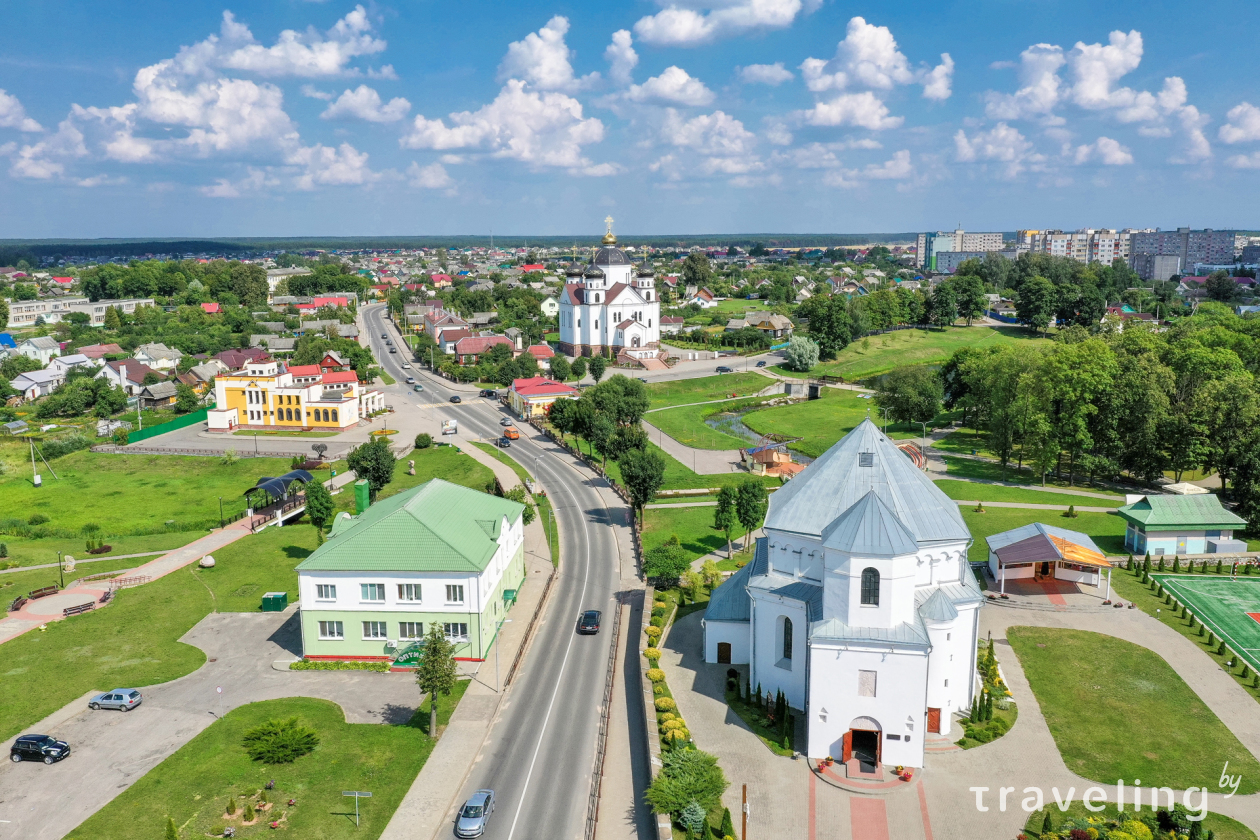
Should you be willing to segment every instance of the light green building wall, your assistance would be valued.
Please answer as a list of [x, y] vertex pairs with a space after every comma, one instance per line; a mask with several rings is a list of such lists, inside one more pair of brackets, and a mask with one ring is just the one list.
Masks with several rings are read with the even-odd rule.
[[[455, 657], [466, 659], [483, 659], [490, 647], [500, 621], [511, 606], [504, 603], [504, 591], [519, 589], [526, 579], [523, 544], [505, 568], [499, 584], [486, 600], [484, 612], [373, 610], [345, 610], [301, 609], [300, 614], [304, 655], [309, 658], [391, 657], [410, 643], [399, 639], [399, 622], [422, 622], [425, 634], [432, 623], [462, 622], [468, 624], [468, 642], [456, 644]], [[366, 621], [385, 621], [387, 638], [399, 641], [397, 650], [387, 648], [384, 640], [362, 638], [362, 624]], [[340, 640], [319, 639], [319, 625], [320, 621], [339, 621], [343, 622], [344, 638]]]

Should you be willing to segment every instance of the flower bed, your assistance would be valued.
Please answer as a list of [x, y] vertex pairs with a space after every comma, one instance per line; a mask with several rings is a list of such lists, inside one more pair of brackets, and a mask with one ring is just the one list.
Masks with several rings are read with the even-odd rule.
[[1006, 733], [1014, 724], [1018, 715], [1017, 708], [1003, 677], [996, 657], [994, 644], [991, 638], [986, 646], [982, 643], [976, 668], [983, 681], [982, 693], [973, 701], [971, 714], [961, 721], [964, 729], [964, 737], [955, 742], [960, 747], [968, 749], [994, 741]]

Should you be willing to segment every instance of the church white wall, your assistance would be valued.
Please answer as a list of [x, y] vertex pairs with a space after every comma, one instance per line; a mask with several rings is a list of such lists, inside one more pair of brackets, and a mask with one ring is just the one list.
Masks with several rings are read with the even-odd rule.
[[749, 622], [714, 621], [705, 619], [703, 623], [704, 629], [704, 651], [705, 663], [718, 664], [718, 643], [727, 643], [731, 645], [731, 665], [745, 665], [750, 663], [750, 644], [751, 628]]
[[941, 721], [942, 734], [949, 735], [952, 722], [950, 713], [969, 711], [972, 697], [976, 632], [978, 627], [978, 611], [974, 609], [959, 610], [959, 616], [948, 622], [926, 622], [933, 649], [928, 657], [927, 696], [926, 707], [942, 709]]
[[[923, 763], [923, 739], [926, 726], [925, 683], [928, 677], [928, 659], [923, 651], [855, 648], [851, 646], [845, 649], [815, 640], [811, 648], [810, 671], [811, 675], [807, 755], [812, 758], [841, 755], [843, 738], [855, 718], [868, 717], [881, 724], [882, 764], [921, 767]], [[859, 671], [876, 671], [875, 697], [859, 697]], [[899, 740], [891, 740], [888, 735], [899, 735]]]
[[[780, 689], [786, 694], [789, 705], [797, 709], [805, 708], [806, 667], [808, 627], [804, 603], [750, 589], [752, 613], [751, 683], [754, 689], [760, 682], [763, 694], [768, 691], [772, 696]], [[783, 639], [782, 630], [784, 617], [792, 621], [792, 658], [783, 658]]]

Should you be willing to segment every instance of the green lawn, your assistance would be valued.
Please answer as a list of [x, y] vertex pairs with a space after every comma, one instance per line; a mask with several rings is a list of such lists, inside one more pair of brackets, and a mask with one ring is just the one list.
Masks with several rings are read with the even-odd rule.
[[5, 740], [90, 690], [106, 690], [116, 685], [143, 686], [172, 680], [192, 672], [206, 661], [203, 651], [176, 641], [212, 609], [211, 595], [192, 574], [182, 570], [140, 587], [120, 591], [108, 608], [48, 624], [46, 631], [31, 631], [0, 645], [0, 677], [6, 690], [0, 693], [0, 740]]
[[1007, 632], [1068, 770], [1104, 784], [1140, 778], [1145, 788], [1167, 786], [1179, 791], [1194, 786], [1217, 790], [1222, 764], [1228, 760], [1231, 774], [1241, 774], [1240, 794], [1260, 791], [1260, 764], [1167, 663], [1153, 651], [1112, 636], [1057, 628], [1011, 627]]
[[1018, 487], [1011, 487], [945, 479], [935, 481], [936, 485], [952, 499], [964, 501], [1007, 502], [1029, 504], [1046, 504], [1068, 506], [1115, 507], [1124, 503], [1123, 497], [1116, 497], [1112, 500]]
[[[1112, 803], [1098, 803], [1093, 806], [1099, 810], [1095, 813], [1086, 809], [1080, 800], [1075, 800], [1064, 812], [1056, 805], [1051, 805], [1048, 810], [1052, 813], [1053, 824], [1057, 828], [1069, 820], [1092, 818], [1108, 822], [1120, 819], [1127, 821], [1135, 818], [1129, 801], [1125, 811], [1122, 815]], [[1209, 831], [1213, 833], [1215, 840], [1256, 840], [1256, 834], [1239, 822], [1220, 814], [1209, 813], [1202, 822], [1203, 836], [1207, 836]], [[1027, 821], [1024, 832], [1033, 838], [1040, 838], [1046, 812], [1042, 810], [1034, 813]], [[1148, 810], [1137, 813], [1139, 817], [1151, 816]]]
[[[5, 606], [18, 595], [24, 595], [35, 589], [51, 585], [59, 585], [61, 579], [58, 568], [54, 565], [50, 568], [35, 569], [24, 571], [13, 571], [0, 574], [0, 606]], [[135, 558], [133, 559], [116, 559], [76, 566], [75, 571], [64, 575], [64, 580], [67, 585], [79, 577], [134, 568], [154, 558]]]
[[728, 398], [734, 396], [748, 396], [774, 384], [772, 379], [753, 372], [742, 372], [705, 377], [649, 383], [646, 387], [653, 409]]
[[988, 508], [985, 513], [975, 513], [970, 505], [959, 505], [960, 511], [973, 539], [968, 558], [971, 562], [988, 561], [988, 549], [985, 539], [990, 535], [1003, 532], [1038, 521], [1087, 534], [1103, 552], [1112, 555], [1124, 554], [1124, 541], [1125, 521], [1114, 514], [1081, 512], [1074, 518], [1063, 517], [1059, 511], [1027, 510], [1012, 508]]
[[221, 612], [257, 612], [261, 610], [262, 595], [266, 592], [287, 592], [290, 605], [298, 599], [296, 566], [316, 549], [317, 543], [315, 528], [304, 518], [296, 523], [279, 527], [268, 527], [253, 535], [247, 536], [213, 553], [217, 565], [209, 569], [190, 567], [191, 573], [213, 593], [214, 610]]
[[[548, 535], [552, 564], [558, 566], [559, 560], [559, 548], [557, 528], [553, 517], [549, 517], [551, 506], [549, 499], [545, 496], [533, 496], [544, 532]], [[497, 447], [483, 442], [473, 442], [473, 445], [512, 468], [523, 485], [530, 476], [527, 470]]]
[[705, 423], [706, 418], [739, 404], [743, 401], [734, 401], [729, 404], [705, 404], [679, 407], [647, 414], [645, 420], [684, 445], [699, 449], [722, 450], [738, 449], [751, 445], [749, 441], [714, 429]]
[[[647, 550], [661, 545], [673, 535], [678, 536], [684, 549], [696, 557], [720, 550], [724, 554], [726, 550], [726, 539], [724, 533], [713, 527], [714, 507], [693, 507], [689, 508], [654, 508], [644, 510], [643, 549]], [[737, 525], [733, 532], [737, 550], [744, 536], [742, 527]]]
[[76, 536], [89, 522], [100, 526], [102, 536], [197, 530], [203, 527], [219, 526], [221, 496], [224, 510], [230, 516], [245, 509], [244, 491], [253, 486], [259, 477], [281, 475], [289, 470], [289, 460], [277, 458], [248, 458], [225, 465], [220, 458], [160, 455], [112, 455], [80, 451], [52, 462], [59, 478], [54, 480], [46, 468], [41, 468], [45, 486], [36, 489], [30, 482], [29, 471], [0, 476], [0, 495], [4, 500], [5, 517], [20, 511], [25, 519], [36, 513], [50, 518], [45, 528], [66, 532], [62, 536]]
[[[965, 478], [973, 478], [994, 481], [1001, 481], [1033, 487], [1040, 487], [1042, 482], [1034, 480], [1030, 469], [1019, 470], [1013, 460], [1004, 471], [999, 463], [969, 458], [962, 458], [945, 455], [943, 459], [947, 466], [947, 474]], [[1107, 489], [1089, 485], [1083, 476], [1077, 476], [1077, 482], [1069, 487], [1067, 480], [1056, 480], [1052, 474], [1047, 474], [1045, 485], [1084, 490], [1112, 495], [1123, 501], [1124, 495]]]
[[[433, 478], [440, 478], [453, 483], [484, 491], [486, 486], [493, 478], [493, 472], [470, 456], [459, 451], [453, 446], [435, 446], [422, 450], [414, 450], [397, 460], [392, 481], [381, 490], [378, 499], [383, 499], [421, 484]], [[355, 507], [353, 485], [349, 485], [334, 497], [336, 511], [354, 511]], [[415, 460], [416, 476], [408, 475], [408, 460]]]
[[[100, 563], [86, 561], [112, 557], [118, 555], [151, 552], [165, 552], [179, 548], [205, 535], [208, 531], [184, 531], [137, 536], [109, 537], [107, 542], [112, 551], [94, 555], [86, 554], [84, 538], [55, 538], [29, 539], [10, 536], [0, 536], [0, 540], [8, 549], [8, 557], [0, 560], [0, 565], [10, 562], [17, 562], [20, 566], [39, 565], [58, 562], [58, 550], [73, 557], [81, 564], [79, 574], [90, 574]], [[142, 563], [151, 558], [139, 558], [132, 562]]]
[[527, 470], [520, 464], [505, 453], [498, 447], [491, 444], [478, 441], [473, 441], [473, 445], [479, 449], [502, 463], [512, 469], [520, 481], [522, 485], [531, 478]]
[[[760, 434], [778, 434], [802, 439], [789, 445], [789, 448], [816, 459], [869, 416], [882, 430], [884, 426], [873, 400], [864, 398], [858, 392], [829, 388], [824, 388], [820, 399], [761, 409], [747, 413], [743, 419], [744, 425]], [[894, 439], [919, 439], [923, 428], [907, 424], [888, 424], [887, 435]]]
[[[272, 810], [254, 826], [241, 826], [240, 816], [229, 824], [237, 826], [237, 838], [269, 834], [268, 822], [283, 815], [282, 830], [294, 837], [328, 840], [335, 838], [374, 838], [380, 835], [431, 752], [435, 743], [416, 725], [347, 724], [340, 706], [328, 701], [306, 698], [287, 698], [250, 704], [231, 711], [173, 754], [78, 827], [69, 838], [112, 840], [162, 836], [168, 815], [181, 828], [181, 837], [207, 837], [212, 827], [225, 824], [223, 816], [228, 796], [236, 796], [239, 809], [270, 780], [275, 781]], [[295, 717], [315, 730], [321, 742], [314, 751], [289, 764], [267, 765], [251, 760], [240, 743], [244, 732], [268, 720]], [[354, 800], [341, 795], [344, 790], [372, 791], [373, 798], [360, 801], [360, 826], [354, 824]], [[298, 802], [292, 809], [286, 805], [290, 797]]]
[[996, 457], [987, 447], [988, 438], [987, 433], [968, 428], [960, 427], [932, 444], [935, 449], [943, 451], [969, 455], [976, 454], [992, 457]]
[[823, 362], [807, 373], [796, 372], [779, 365], [772, 367], [775, 372], [798, 378], [825, 375], [841, 376], [847, 381], [855, 381], [878, 375], [904, 365], [933, 364], [943, 363], [959, 348], [969, 346], [981, 347], [1020, 341], [1046, 342], [1046, 339], [1032, 338], [1026, 329], [1015, 327], [990, 327], [977, 325], [970, 327], [955, 327], [944, 330], [902, 330], [883, 335], [869, 337], [869, 346], [863, 347], [864, 340], [855, 341], [839, 353], [834, 361]]
[[[728, 485], [737, 485], [752, 476], [745, 472], [736, 472], [713, 474], [698, 474], [650, 442], [649, 447], [659, 453], [665, 461], [666, 466], [661, 490], [719, 488]], [[617, 463], [610, 461], [607, 465], [607, 475], [619, 483], [623, 482]], [[759, 479], [769, 487], [781, 487], [782, 481], [775, 477], [763, 476]], [[586, 446], [583, 442], [582, 449], [586, 452]]]

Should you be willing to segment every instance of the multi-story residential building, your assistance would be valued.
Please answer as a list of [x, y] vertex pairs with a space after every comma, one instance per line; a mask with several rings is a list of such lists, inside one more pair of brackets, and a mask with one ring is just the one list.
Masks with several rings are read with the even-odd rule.
[[381, 392], [360, 387], [354, 371], [325, 371], [318, 365], [286, 367], [276, 361], [266, 357], [246, 363], [240, 370], [218, 375], [215, 380], [216, 407], [208, 412], [209, 429], [213, 431], [231, 431], [239, 428], [344, 431], [354, 426], [361, 418], [384, 408], [384, 397]]
[[982, 254], [994, 251], [1002, 251], [1005, 247], [1003, 234], [999, 232], [967, 232], [960, 228], [950, 232], [931, 232], [918, 234], [915, 261], [915, 268], [937, 270], [936, 266], [937, 254], [949, 252], [974, 252]]
[[1196, 263], [1215, 264], [1231, 264], [1235, 262], [1235, 231], [1219, 231], [1211, 229], [1195, 230], [1184, 227], [1173, 231], [1154, 230], [1133, 233], [1130, 246], [1130, 264], [1143, 280], [1166, 279], [1157, 276], [1157, 268], [1166, 270], [1170, 261], [1156, 261], [1156, 257], [1177, 257], [1179, 262], [1177, 273], [1189, 272]]
[[1149, 231], [1130, 229], [1117, 230], [1111, 229], [1079, 229], [1075, 231], [1049, 230], [1017, 230], [1017, 243], [1032, 253], [1044, 253], [1054, 256], [1070, 258], [1083, 263], [1099, 262], [1109, 265], [1117, 258], [1129, 262], [1132, 236], [1137, 233], [1144, 233]]
[[328, 540], [297, 567], [303, 652], [306, 659], [414, 662], [414, 654], [428, 629], [436, 623], [455, 646], [455, 658], [482, 662], [525, 577], [522, 504], [436, 479], [431, 481], [378, 502], [356, 516], [343, 513], [335, 519]]
[[91, 303], [87, 297], [56, 297], [24, 301], [10, 301], [9, 308], [8, 328], [12, 329], [35, 326], [41, 323], [52, 324], [59, 323], [63, 316], [73, 311], [72, 306], [77, 304], [82, 305]]

